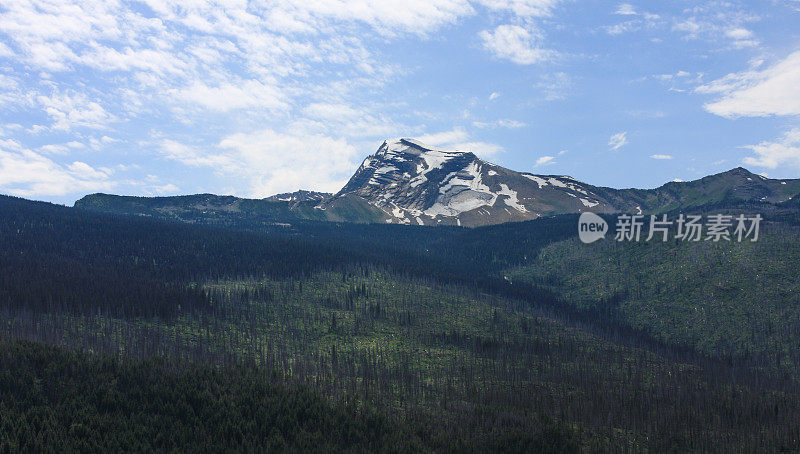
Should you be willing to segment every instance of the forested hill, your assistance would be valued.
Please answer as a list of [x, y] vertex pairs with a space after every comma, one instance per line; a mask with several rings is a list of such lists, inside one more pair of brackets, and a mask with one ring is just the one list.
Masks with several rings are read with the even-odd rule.
[[0, 340], [0, 416], [0, 448], [5, 452], [157, 452], [178, 451], [211, 452], [236, 451], [292, 452], [389, 452], [418, 452], [437, 448], [430, 439], [422, 438], [410, 427], [399, 421], [391, 421], [376, 409], [330, 402], [311, 388], [284, 386], [276, 381], [271, 371], [259, 371], [240, 367], [221, 370], [189, 364], [176, 365], [159, 357], [141, 361], [123, 361], [104, 355], [87, 355], [27, 342]]
[[154, 278], [171, 282], [191, 282], [219, 276], [237, 277], [263, 275], [275, 277], [302, 276], [317, 270], [368, 264], [388, 267], [398, 272], [442, 278], [471, 279], [492, 274], [499, 277], [498, 270], [532, 259], [538, 249], [553, 241], [572, 236], [576, 217], [569, 216], [545, 219], [532, 223], [494, 226], [476, 230], [453, 228], [418, 228], [407, 226], [372, 224], [346, 224], [307, 221], [287, 226], [264, 225], [246, 221], [222, 225], [192, 225], [149, 218], [118, 216], [0, 195], [3, 253], [7, 260], [20, 261], [34, 270], [39, 263], [54, 263], [53, 267], [41, 271], [107, 273], [146, 280]]
[[179, 305], [191, 307], [208, 304], [202, 292], [185, 284], [219, 276], [240, 276], [265, 275], [279, 277], [307, 275], [316, 270], [357, 263], [361, 260], [355, 252], [298, 238], [267, 237], [255, 233], [226, 231], [147, 219], [125, 218], [87, 212], [55, 205], [2, 196], [0, 200], [0, 256], [1, 302], [7, 305], [43, 309], [50, 305], [81, 308], [88, 307], [119, 314], [159, 314], [163, 316]]
[[[638, 317], [623, 291], [651, 292], [648, 308], [664, 306], [651, 280], [632, 286], [630, 277], [661, 267], [673, 243], [650, 255], [634, 243], [619, 251], [611, 240], [590, 251], [599, 262], [612, 261], [615, 267], [594, 267], [602, 286], [595, 296], [581, 260], [588, 250], [574, 247], [577, 218], [570, 215], [471, 229], [303, 221], [287, 226], [237, 222], [226, 225], [200, 225], [134, 216], [108, 214], [0, 196], [0, 335], [4, 352], [0, 364], [0, 404], [0, 434], [0, 447], [12, 450], [97, 449], [191, 449], [189, 434], [215, 438], [220, 449], [247, 450], [275, 444], [291, 450], [315, 445], [319, 450], [467, 452], [656, 451], [748, 451], [758, 448], [776, 451], [798, 445], [800, 428], [785, 422], [799, 420], [800, 385], [786, 354], [767, 363], [747, 350], [714, 350], [715, 340], [681, 338], [698, 319], [687, 304], [676, 305], [671, 330], [652, 319]], [[738, 330], [791, 346], [798, 340], [791, 325], [753, 323], [753, 318], [775, 314], [749, 312], [735, 318]], [[226, 410], [232, 421], [221, 433], [201, 426], [209, 409], [220, 403], [222, 395], [235, 400]], [[682, 262], [692, 262], [692, 251], [702, 251], [704, 264], [747, 251], [730, 243], [713, 249], [684, 246]], [[794, 230], [766, 221], [764, 227], [765, 251], [780, 250]], [[268, 438], [252, 426], [253, 413], [277, 400], [290, 403], [285, 416], [269, 414], [258, 420], [271, 429]], [[768, 274], [757, 283], [782, 299], [782, 280]], [[78, 355], [14, 341], [21, 338], [87, 352]], [[703, 288], [713, 296], [732, 290], [713, 281]], [[331, 429], [331, 417], [341, 422], [345, 434]], [[739, 271], [750, 274], [755, 256], [747, 255], [749, 265]], [[310, 393], [294, 388], [298, 383], [312, 388]], [[624, 287], [614, 285], [622, 274]]]

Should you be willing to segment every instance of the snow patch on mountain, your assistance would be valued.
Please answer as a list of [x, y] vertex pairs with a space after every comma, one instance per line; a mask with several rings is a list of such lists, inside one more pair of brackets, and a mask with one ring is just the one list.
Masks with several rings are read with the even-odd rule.
[[599, 202], [593, 202], [588, 200], [584, 198], [580, 198], [580, 200], [583, 204], [585, 206], [590, 208], [595, 206], [599, 204]]
[[524, 206], [519, 203], [518, 195], [517, 192], [511, 189], [505, 184], [500, 184], [501, 189], [498, 193], [499, 195], [503, 195], [507, 197], [505, 203], [510, 207], [515, 209], [520, 212], [526, 212], [528, 211]]
[[522, 176], [527, 178], [536, 182], [540, 189], [548, 185], [547, 181], [544, 179], [538, 176], [529, 174], [522, 174]]
[[481, 165], [477, 162], [472, 162], [466, 168], [450, 173], [443, 179], [444, 185], [439, 188], [439, 195], [432, 206], [423, 212], [430, 216], [456, 216], [464, 212], [473, 210], [486, 205], [494, 205], [498, 195], [492, 192], [488, 186], [482, 182]]

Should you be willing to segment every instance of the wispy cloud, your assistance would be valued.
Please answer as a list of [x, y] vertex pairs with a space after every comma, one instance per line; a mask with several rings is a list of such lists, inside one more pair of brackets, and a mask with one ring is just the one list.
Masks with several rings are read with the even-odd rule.
[[610, 138], [608, 144], [611, 150], [614, 151], [618, 150], [624, 146], [628, 143], [627, 132], [618, 132], [620, 133], [613, 134]]
[[416, 138], [425, 144], [436, 146], [445, 146], [454, 144], [454, 143], [468, 140], [469, 134], [462, 128], [453, 128], [455, 129], [435, 133], [431, 133], [420, 135]]
[[757, 47], [761, 42], [746, 25], [761, 20], [758, 16], [745, 11], [742, 5], [729, 2], [707, 2], [685, 10], [682, 17], [676, 18], [672, 26], [672, 30], [682, 35], [684, 39], [693, 40], [703, 37], [723, 43], [728, 43], [731, 47], [740, 49], [750, 47]]
[[618, 7], [615, 13], [615, 14], [620, 15], [637, 15], [637, 13], [634, 6], [630, 4], [625, 3], [621, 3]]
[[753, 69], [738, 73], [733, 73], [696, 89], [697, 93], [722, 95], [718, 100], [705, 104], [705, 109], [714, 114], [730, 118], [747, 116], [752, 117], [763, 117], [775, 115], [800, 115], [800, 51], [796, 51], [773, 65], [763, 69]]
[[654, 155], [650, 155], [650, 158], [658, 160], [669, 160], [673, 159], [673, 156], [664, 154], [652, 154]]
[[455, 128], [451, 130], [435, 133], [421, 135], [417, 137], [422, 143], [443, 148], [471, 152], [483, 158], [489, 158], [494, 156], [503, 151], [503, 147], [493, 143], [473, 140], [467, 132], [462, 128]]
[[569, 91], [574, 85], [573, 81], [571, 76], [564, 72], [557, 72], [549, 74], [543, 76], [541, 81], [536, 86], [541, 90], [545, 100], [550, 101], [565, 99]]
[[526, 123], [517, 120], [509, 119], [500, 119], [488, 122], [483, 122], [477, 121], [473, 122], [473, 126], [483, 129], [494, 129], [498, 128], [515, 129], [525, 127]]
[[755, 156], [747, 157], [743, 160], [744, 164], [774, 169], [786, 165], [796, 168], [800, 168], [800, 128], [796, 128], [787, 132], [781, 137], [774, 141], [764, 141], [756, 145], [752, 145], [744, 147], [754, 152]]
[[614, 14], [625, 17], [625, 21], [616, 24], [610, 25], [604, 27], [605, 31], [610, 35], [615, 36], [644, 29], [653, 29], [660, 25], [661, 21], [661, 15], [648, 12], [639, 12], [633, 4], [621, 3], [617, 8]]
[[37, 102], [43, 109], [52, 121], [53, 130], [69, 131], [75, 127], [84, 127], [96, 129], [101, 129], [114, 120], [115, 116], [108, 112], [97, 102], [80, 93], [54, 93], [50, 95], [41, 95], [36, 98]]
[[113, 170], [105, 168], [95, 168], [82, 161], [74, 161], [65, 165], [61, 165], [41, 154], [26, 148], [14, 140], [0, 140], [0, 187], [6, 192], [14, 195], [26, 197], [46, 195], [57, 196], [66, 194], [76, 191], [92, 191], [109, 190], [116, 186], [115, 182], [110, 179]]
[[[677, 52], [688, 55], [680, 46], [691, 46], [692, 55], [774, 41], [749, 10], [771, 11], [766, 7], [714, 1], [681, 7], [623, 1], [586, 8], [597, 16], [579, 19], [586, 29], [570, 29], [575, 9], [558, 0], [411, 0], [402, 3], [379, 0], [273, 1], [264, 9], [247, 2], [145, 0], [141, 2], [28, 0], [5, 2], [0, 9], [0, 119], [0, 140], [14, 140], [19, 149], [5, 148], [1, 191], [37, 196], [112, 189], [142, 193], [169, 193], [178, 190], [232, 191], [242, 196], [305, 188], [330, 189], [384, 138], [429, 132], [434, 145], [471, 150], [485, 157], [501, 154], [504, 134], [522, 136], [553, 128], [552, 134], [571, 135], [577, 126], [593, 133], [606, 126], [588, 119], [579, 103], [553, 103], [551, 113], [529, 108], [534, 101], [593, 95], [593, 83], [602, 91], [620, 80], [596, 81], [584, 63], [608, 58], [604, 64], [620, 64], [615, 74], [627, 80], [654, 73], [673, 90], [687, 90], [703, 83], [699, 75], [720, 69], [712, 59], [642, 68], [607, 50], [607, 40], [643, 39], [623, 35], [639, 30], [671, 44], [664, 62], [681, 61]], [[696, 89], [709, 96], [708, 111], [725, 117], [798, 115], [796, 57], [794, 53], [783, 60], [730, 75]], [[620, 112], [638, 117], [679, 117], [671, 103], [621, 104]], [[625, 131], [613, 136], [608, 148], [618, 151], [628, 143]], [[324, 165], [302, 165], [280, 154], [289, 152]], [[659, 105], [658, 113], [635, 111], [645, 105]], [[304, 179], [291, 171], [292, 165], [306, 173]], [[28, 170], [36, 164], [44, 178]], [[297, 143], [308, 137], [308, 147]], [[54, 176], [66, 183], [56, 186]], [[13, 178], [5, 174], [20, 169]]]
[[540, 30], [532, 27], [527, 28], [512, 24], [505, 24], [497, 27], [492, 31], [484, 30], [479, 33], [485, 49], [492, 53], [495, 57], [508, 60], [519, 65], [529, 65], [550, 59], [555, 55], [554, 51], [545, 49], [542, 44], [542, 34]]
[[536, 161], [534, 165], [536, 167], [553, 164], [555, 163], [555, 156], [540, 156]]

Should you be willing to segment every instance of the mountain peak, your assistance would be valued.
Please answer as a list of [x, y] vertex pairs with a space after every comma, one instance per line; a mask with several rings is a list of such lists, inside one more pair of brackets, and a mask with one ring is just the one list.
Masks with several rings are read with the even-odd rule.
[[740, 183], [747, 182], [754, 182], [763, 181], [761, 182], [771, 181], [766, 177], [752, 172], [745, 168], [740, 166], [727, 171], [705, 177], [701, 179], [706, 181], [720, 179], [727, 181], [736, 181]]
[[375, 157], [390, 157], [406, 155], [415, 156], [420, 156], [424, 154], [442, 154], [443, 157], [454, 157], [464, 155], [473, 155], [469, 152], [456, 150], [448, 150], [427, 145], [417, 139], [411, 138], [395, 138], [385, 140], [376, 153]]
[[383, 211], [387, 222], [413, 223], [423, 225], [440, 224], [477, 225], [535, 218], [552, 211], [569, 207], [571, 211], [578, 212], [591, 208], [598, 210], [607, 209], [592, 192], [591, 187], [569, 177], [522, 174], [482, 160], [471, 152], [444, 149], [427, 145], [414, 138], [386, 139], [374, 154], [368, 156], [346, 185], [324, 206], [333, 206], [346, 196], [357, 196]]
[[740, 166], [723, 173], [725, 174], [738, 175], [749, 176], [756, 175], [751, 172], [743, 167]]

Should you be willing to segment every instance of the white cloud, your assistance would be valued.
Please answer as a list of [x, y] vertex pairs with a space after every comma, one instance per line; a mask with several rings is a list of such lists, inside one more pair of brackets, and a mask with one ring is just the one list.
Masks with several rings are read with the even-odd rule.
[[329, 120], [350, 119], [359, 117], [361, 115], [361, 111], [349, 105], [342, 103], [311, 103], [303, 109], [304, 114], [312, 118], [317, 118], [325, 120]]
[[453, 150], [466, 151], [471, 152], [482, 158], [489, 158], [503, 151], [503, 148], [499, 145], [487, 142], [472, 140], [467, 132], [462, 128], [454, 128], [453, 130], [421, 135], [416, 138], [424, 144]]
[[233, 191], [250, 197], [264, 197], [278, 193], [305, 189], [334, 192], [341, 188], [358, 165], [356, 161], [360, 156], [356, 148], [345, 140], [308, 132], [301, 127], [291, 128], [293, 133], [284, 133], [269, 129], [227, 135], [212, 149], [184, 144], [171, 139], [161, 140], [160, 150], [164, 157], [195, 167], [207, 167], [225, 178], [235, 178], [236, 186]]
[[256, 80], [247, 80], [237, 86], [230, 83], [223, 83], [215, 87], [211, 87], [201, 82], [197, 81], [189, 87], [173, 91], [174, 96], [178, 99], [198, 105], [214, 111], [225, 112], [236, 109], [259, 109], [276, 110], [285, 109], [289, 107], [282, 92], [275, 86], [265, 84]]
[[[467, 0], [411, 0], [403, 2], [391, 2], [380, 0], [338, 0], [322, 2], [300, 2], [285, 0], [276, 2], [272, 9], [271, 20], [273, 24], [280, 22], [284, 31], [295, 30], [299, 31], [318, 30], [325, 27], [328, 21], [346, 21], [361, 22], [369, 25], [379, 32], [392, 33], [427, 33], [445, 24], [452, 23], [461, 16], [474, 14], [474, 10]], [[276, 21], [276, 16], [283, 16]]]
[[[385, 99], [381, 89], [390, 81], [418, 68], [392, 67], [389, 56], [375, 53], [385, 42], [409, 35], [424, 38], [471, 15], [484, 14], [527, 26], [507, 25], [485, 32], [487, 48], [501, 57], [526, 65], [553, 55], [541, 45], [542, 33], [534, 27], [533, 20], [550, 16], [561, 0], [412, 0], [394, 3], [383, 0], [271, 1], [266, 4], [244, 2], [144, 0], [140, 3], [96, 0], [11, 0], [0, 6], [0, 56], [13, 72], [0, 75], [0, 105], [17, 104], [31, 120], [22, 127], [30, 134], [39, 134], [34, 153], [44, 159], [70, 157], [71, 164], [48, 161], [77, 188], [80, 181], [109, 182], [101, 179], [104, 169], [86, 168], [93, 152], [108, 151], [116, 140], [121, 150], [135, 142], [130, 136], [151, 130], [150, 143], [166, 159], [196, 168], [210, 169], [240, 181], [249, 195], [278, 188], [289, 191], [294, 174], [321, 176], [315, 187], [329, 189], [349, 175], [351, 159], [342, 157], [373, 137], [391, 137], [425, 129], [401, 123], [421, 121], [402, 111], [404, 99]], [[499, 145], [483, 142], [456, 128], [446, 136], [447, 144], [488, 156], [503, 150]], [[270, 161], [254, 152], [254, 144], [271, 149], [270, 156], [284, 156], [280, 148], [323, 164], [303, 164], [285, 157]], [[487, 128], [520, 128], [523, 122], [501, 119], [480, 125]], [[119, 126], [112, 139], [85, 129], [106, 129]], [[160, 131], [183, 131], [179, 137], [196, 136], [195, 140], [182, 142]], [[178, 190], [162, 183], [146, 187], [157, 193]], [[333, 162], [323, 152], [303, 152], [307, 149], [338, 151]], [[209, 117], [209, 112], [226, 114]], [[58, 134], [52, 141], [46, 134]]]
[[542, 17], [551, 16], [552, 10], [561, 0], [478, 0], [479, 3], [493, 10], [506, 11], [510, 11], [519, 16], [524, 17]]
[[654, 155], [650, 155], [650, 158], [658, 160], [670, 160], [674, 158], [670, 155], [662, 154], [652, 154]]
[[[99, 71], [93, 75], [111, 78], [115, 99], [125, 99], [128, 112], [162, 102], [190, 103], [213, 111], [228, 112], [238, 109], [259, 110], [266, 118], [276, 109], [285, 109], [294, 96], [303, 93], [319, 93], [315, 82], [302, 79], [320, 64], [347, 65], [337, 77], [353, 86], [368, 80], [351, 77], [359, 73], [370, 75], [368, 83], [378, 83], [390, 76], [363, 44], [365, 32], [353, 25], [362, 24], [383, 35], [426, 34], [476, 12], [469, 0], [414, 0], [402, 3], [377, 0], [337, 0], [318, 2], [273, 1], [265, 8], [243, 2], [146, 0], [147, 7], [133, 6], [126, 2], [91, 0], [78, 3], [54, 0], [33, 0], [5, 3], [0, 13], [0, 30], [9, 43], [0, 43], [0, 57], [11, 57], [34, 70], [69, 73], [88, 68]], [[528, 1], [511, 1], [507, 8], [533, 7], [552, 2]], [[184, 105], [175, 108], [185, 115]]]
[[171, 194], [175, 194], [180, 190], [177, 186], [171, 183], [163, 185], [157, 185], [152, 187], [153, 192], [160, 195]]
[[106, 136], [102, 136], [101, 138], [91, 137], [89, 139], [89, 144], [90, 148], [96, 151], [100, 151], [108, 145], [112, 143], [119, 142], [119, 140]]
[[725, 31], [726, 36], [735, 40], [742, 40], [749, 39], [753, 37], [753, 32], [745, 28], [741, 27], [735, 27], [737, 28], [732, 28]]
[[25, 97], [20, 89], [20, 81], [16, 78], [4, 74], [0, 74], [0, 105], [7, 104], [20, 104], [25, 102]]
[[652, 29], [661, 24], [660, 15], [647, 12], [639, 12], [633, 5], [626, 3], [622, 3], [617, 8], [614, 14], [627, 17], [625, 21], [617, 24], [603, 27], [608, 34], [614, 36], [643, 29]]
[[103, 128], [110, 122], [115, 120], [115, 116], [105, 110], [100, 104], [81, 93], [55, 93], [50, 96], [39, 95], [36, 100], [53, 122], [52, 129], [57, 130], [68, 131], [76, 127], [85, 127], [98, 129]]
[[5, 136], [11, 135], [13, 131], [17, 131], [23, 128], [22, 127], [21, 125], [17, 123], [7, 123], [5, 124], [0, 124], [0, 137]]
[[498, 58], [505, 59], [521, 65], [529, 65], [550, 59], [554, 55], [553, 51], [545, 49], [541, 46], [542, 35], [538, 30], [526, 28], [516, 25], [505, 24], [497, 27], [492, 32], [485, 30], [480, 32], [479, 35], [483, 42], [484, 47]]
[[515, 129], [523, 127], [527, 125], [523, 122], [511, 119], [499, 119], [489, 122], [481, 122], [477, 121], [473, 122], [473, 126], [483, 129], [494, 129], [498, 128]]
[[535, 167], [539, 167], [540, 166], [554, 164], [555, 162], [555, 157], [553, 156], [542, 156], [537, 159], [535, 163]]
[[457, 142], [467, 141], [469, 137], [468, 133], [462, 128], [454, 128], [453, 130], [436, 133], [421, 135], [417, 137], [419, 141], [427, 145], [437, 146], [442, 147], [451, 145]]
[[546, 101], [552, 101], [565, 99], [569, 90], [573, 85], [572, 78], [567, 74], [563, 72], [555, 72], [557, 73], [548, 74], [542, 77], [542, 81], [537, 84], [536, 86], [541, 89]]
[[757, 46], [761, 43], [755, 36], [753, 32], [746, 28], [746, 24], [758, 21], [760, 18], [742, 9], [739, 4], [728, 2], [708, 2], [685, 10], [686, 16], [676, 20], [671, 29], [682, 34], [685, 40], [694, 40], [703, 37], [713, 41], [722, 42], [729, 42], [731, 47], [738, 49]]
[[482, 158], [490, 158], [504, 151], [501, 146], [493, 143], [476, 141], [471, 141], [467, 142], [462, 142], [456, 143], [449, 147], [456, 150], [471, 152]]
[[0, 41], [0, 57], [13, 57], [15, 54], [13, 50], [8, 46]]
[[282, 192], [292, 191], [302, 188], [321, 191], [335, 192], [343, 186], [357, 166], [355, 162], [359, 155], [355, 147], [345, 140], [319, 135], [288, 135], [268, 129], [250, 133], [240, 133], [226, 136], [218, 146], [243, 167], [236, 172], [248, 180], [250, 196], [262, 197]]
[[700, 32], [703, 26], [697, 22], [693, 17], [677, 23], [673, 26], [673, 30], [685, 33], [689, 37], [696, 38], [698, 33]]
[[637, 15], [637, 13], [635, 9], [631, 4], [624, 3], [619, 5], [615, 13], [615, 14], [620, 15]]
[[612, 135], [609, 140], [608, 144], [611, 150], [617, 150], [626, 145], [628, 142], [626, 135], [627, 135], [627, 132], [621, 132]]
[[95, 168], [81, 161], [76, 161], [66, 165], [61, 165], [42, 155], [23, 147], [18, 142], [5, 140], [0, 142], [0, 190], [10, 194], [25, 197], [58, 196], [104, 190], [109, 190], [117, 185], [110, 178], [112, 171], [108, 169]]
[[170, 139], [163, 139], [159, 145], [159, 149], [164, 157], [171, 160], [177, 161], [185, 165], [193, 167], [211, 167], [219, 171], [233, 171], [237, 169], [237, 163], [229, 156], [224, 154], [204, 152], [196, 147], [187, 145]]
[[500, 96], [499, 93], [495, 92], [492, 92], [489, 97], [490, 102], [491, 101], [496, 99]]
[[739, 73], [734, 73], [697, 88], [696, 92], [708, 94], [720, 94], [721, 98], [704, 106], [706, 110], [714, 114], [730, 118], [746, 116], [751, 117], [763, 117], [777, 115], [800, 115], [800, 51], [796, 51], [772, 66], [762, 70], [753, 69]]
[[64, 154], [70, 149], [66, 145], [60, 144], [49, 144], [41, 146], [36, 150], [46, 154]]
[[746, 157], [743, 162], [747, 165], [750, 165], [769, 168], [773, 169], [785, 165], [797, 168], [800, 168], [800, 128], [795, 128], [784, 134], [784, 136], [772, 142], [765, 141], [758, 144], [744, 147], [753, 151], [756, 156]]
[[[303, 114], [311, 121], [306, 121], [303, 127], [327, 134], [342, 135], [357, 138], [374, 138], [379, 137], [384, 138], [398, 135], [398, 132], [406, 131], [408, 128], [385, 118], [381, 115], [372, 113], [368, 106], [355, 107], [345, 103], [311, 103], [303, 109]], [[296, 126], [302, 122], [297, 122]]]
[[688, 72], [683, 70], [679, 70], [679, 71], [673, 74], [661, 74], [653, 75], [652, 77], [663, 82], [673, 82], [690, 77], [692, 74]]
[[632, 31], [637, 30], [639, 27], [638, 23], [633, 21], [624, 22], [605, 27], [606, 32], [610, 35], [615, 36]]
[[96, 169], [85, 163], [80, 161], [76, 161], [65, 167], [75, 176], [84, 180], [107, 180], [112, 170], [106, 169]]

